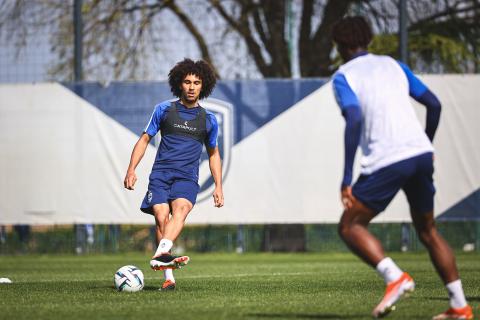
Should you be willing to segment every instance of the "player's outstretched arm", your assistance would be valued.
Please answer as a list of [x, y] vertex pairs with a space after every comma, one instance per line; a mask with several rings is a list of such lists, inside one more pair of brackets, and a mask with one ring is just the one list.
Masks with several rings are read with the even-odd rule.
[[207, 151], [209, 155], [209, 164], [211, 173], [214, 180], [215, 185], [215, 189], [213, 195], [214, 203], [215, 207], [221, 208], [224, 204], [224, 200], [222, 184], [222, 170], [221, 159], [218, 147], [212, 148], [207, 147]]
[[135, 169], [143, 157], [146, 149], [151, 138], [147, 133], [143, 133], [135, 145], [132, 152], [129, 165], [127, 171], [124, 181], [124, 187], [132, 191], [137, 180]]

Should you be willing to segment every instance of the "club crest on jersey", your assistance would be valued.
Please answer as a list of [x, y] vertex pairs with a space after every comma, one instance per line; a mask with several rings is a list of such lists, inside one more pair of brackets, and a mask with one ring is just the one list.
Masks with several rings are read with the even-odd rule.
[[[227, 176], [231, 161], [231, 152], [233, 145], [233, 105], [225, 101], [217, 99], [210, 98], [200, 102], [200, 105], [210, 112], [214, 114], [218, 123], [218, 134], [217, 143], [222, 161], [222, 176], [224, 182]], [[204, 146], [201, 158], [199, 180], [200, 189], [197, 198], [197, 202], [208, 200], [211, 200], [215, 185], [209, 169], [208, 155]]]

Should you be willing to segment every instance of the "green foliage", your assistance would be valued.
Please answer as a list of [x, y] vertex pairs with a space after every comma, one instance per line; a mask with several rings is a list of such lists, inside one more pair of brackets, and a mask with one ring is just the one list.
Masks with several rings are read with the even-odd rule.
[[[54, 256], [42, 255], [1, 257], [0, 262], [1, 276], [10, 278], [14, 284], [0, 284], [0, 307], [2, 319], [113, 319], [254, 319], [371, 319], [370, 313], [384, 291], [384, 284], [374, 271], [350, 253], [338, 254], [194, 254], [189, 265], [175, 272], [177, 287], [176, 292], [160, 292], [162, 273], [152, 271], [147, 267], [150, 255], [130, 254], [126, 255]], [[427, 319], [449, 307], [446, 291], [432, 266], [426, 253], [392, 255], [397, 263], [411, 274], [417, 283], [417, 288], [410, 298], [401, 301], [388, 319]], [[478, 254], [460, 254], [457, 258], [466, 295], [477, 311], [480, 292], [480, 259]], [[136, 293], [116, 292], [113, 287], [113, 274], [121, 265], [134, 264], [144, 272], [146, 285], [143, 291]]]
[[375, 54], [388, 55], [398, 59], [399, 55], [398, 53], [399, 49], [399, 44], [398, 35], [392, 34], [383, 34], [379, 35], [376, 35], [373, 39], [369, 47], [369, 51]]
[[[433, 34], [419, 35], [415, 34], [409, 36], [409, 44], [408, 48], [410, 61], [410, 64], [415, 71], [441, 73], [462, 73], [467, 72], [473, 65], [478, 64], [478, 59], [471, 51], [466, 43], [458, 39], [431, 33]], [[399, 58], [399, 45], [398, 36], [394, 34], [384, 34], [375, 36], [369, 48], [372, 53], [389, 55], [397, 59]]]

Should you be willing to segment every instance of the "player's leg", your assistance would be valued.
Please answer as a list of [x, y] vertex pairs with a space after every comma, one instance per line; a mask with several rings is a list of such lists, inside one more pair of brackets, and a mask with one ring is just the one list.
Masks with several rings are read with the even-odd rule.
[[418, 158], [418, 169], [416, 173], [403, 188], [410, 204], [412, 220], [420, 240], [428, 250], [432, 262], [436, 270], [446, 287], [448, 291], [450, 299], [450, 309], [434, 318], [435, 319], [473, 319], [472, 311], [466, 301], [456, 265], [454, 253], [446, 241], [439, 233], [435, 225], [433, 209], [433, 201], [435, 190], [433, 183], [433, 160], [431, 154], [427, 154]]
[[339, 227], [339, 233], [351, 250], [377, 271], [384, 280], [386, 285], [386, 291], [381, 301], [373, 310], [373, 317], [383, 317], [395, 308], [395, 304], [404, 294], [413, 290], [415, 285], [412, 278], [406, 273], [402, 271], [390, 257], [386, 257], [382, 246], [378, 239], [368, 231], [368, 225], [375, 216], [386, 208], [408, 177], [411, 171], [411, 160], [407, 159], [381, 169], [369, 175], [361, 175], [352, 188], [352, 192], [355, 198], [352, 208], [345, 211], [342, 217]]
[[184, 198], [177, 198], [171, 202], [172, 210], [172, 216], [170, 220], [165, 229], [164, 238], [171, 239], [172, 242], [176, 240], [183, 228], [187, 217], [193, 207], [192, 203], [188, 200]]
[[384, 257], [384, 250], [379, 240], [374, 235], [369, 232], [368, 227], [369, 223], [376, 215], [374, 211], [366, 207], [362, 202], [355, 200], [351, 209], [345, 210], [342, 216], [338, 227], [338, 231], [340, 236], [350, 249], [354, 253], [370, 266], [375, 267]]
[[420, 240], [428, 250], [432, 262], [436, 270], [446, 287], [450, 298], [450, 308], [446, 311], [434, 317], [433, 320], [452, 319], [473, 319], [472, 309], [467, 303], [459, 276], [453, 252], [448, 244], [439, 233], [435, 226], [434, 215], [432, 211], [427, 213], [419, 213], [412, 210], [412, 218]]
[[177, 177], [172, 186], [170, 194], [171, 203], [170, 201], [172, 217], [166, 226], [164, 235], [164, 239], [167, 239], [173, 242], [177, 239], [183, 228], [187, 217], [195, 204], [197, 195], [199, 189], [198, 182], [181, 177]]
[[156, 228], [156, 239], [157, 247], [163, 236], [165, 227], [169, 220], [170, 212], [170, 207], [168, 203], [164, 203], [160, 204], [157, 204], [153, 206], [152, 211], [153, 209], [153, 214], [155, 218]]
[[160, 256], [161, 254], [166, 253], [170, 251], [173, 244], [172, 240], [168, 240], [165, 236], [165, 230], [170, 222], [170, 215], [171, 209], [170, 204], [166, 203], [161, 204], [153, 206], [156, 225], [156, 232], [157, 248], [154, 257]]
[[[169, 197], [172, 216], [166, 225], [163, 231], [162, 239], [160, 239], [158, 256], [151, 260], [151, 264], [153, 268], [179, 268], [185, 265], [189, 262], [189, 256], [182, 256], [176, 257], [169, 254], [174, 242], [182, 231], [186, 219], [189, 213], [192, 209], [195, 203], [199, 187], [196, 181], [189, 180], [182, 177], [176, 177], [171, 186]], [[165, 262], [169, 262], [166, 266]]]
[[339, 234], [351, 250], [364, 261], [375, 269], [383, 278], [387, 286], [384, 296], [381, 301], [373, 311], [373, 317], [380, 317], [384, 316], [394, 309], [395, 303], [401, 298], [403, 294], [414, 289], [414, 284], [413, 279], [399, 268], [391, 258], [385, 256], [383, 248], [379, 240], [372, 234], [368, 230], [368, 223], [375, 217], [376, 213], [357, 200], [355, 200], [352, 208], [344, 212], [339, 227]]
[[183, 198], [179, 198], [171, 201], [171, 211], [172, 215], [164, 227], [157, 251], [150, 263], [151, 267], [156, 270], [175, 269], [180, 268], [188, 263], [190, 259], [188, 256], [174, 256], [170, 254], [171, 248], [173, 247], [173, 243], [177, 238], [181, 232], [185, 223], [186, 218], [193, 207], [192, 203], [188, 200]]
[[448, 319], [473, 319], [472, 308], [467, 304], [455, 261], [455, 255], [445, 239], [440, 235], [435, 225], [435, 221], [433, 211], [426, 213], [416, 212], [412, 210], [412, 219], [418, 234], [420, 241], [424, 244], [427, 249], [433, 264], [444, 284], [447, 289], [450, 300], [450, 309], [434, 317], [435, 320]]
[[[160, 241], [163, 237], [165, 227], [169, 221], [170, 215], [170, 207], [168, 203], [158, 204], [154, 205], [152, 209], [155, 218], [156, 226], [156, 237], [157, 251], [158, 251]], [[173, 270], [169, 268], [163, 270], [164, 278], [165, 280], [162, 286], [161, 290], [175, 290], [175, 279], [173, 275]], [[157, 252], [154, 255], [154, 257], [161, 254]]]
[[175, 281], [172, 270], [167, 268], [175, 265], [171, 258], [164, 257], [156, 259], [161, 253], [163, 251], [160, 246], [161, 239], [163, 238], [164, 231], [166, 226], [169, 222], [169, 218], [171, 209], [169, 203], [169, 198], [172, 182], [173, 182], [171, 173], [167, 171], [159, 171], [151, 174], [148, 189], [141, 206], [141, 210], [146, 213], [154, 215], [156, 227], [156, 240], [157, 248], [150, 263], [151, 268], [154, 270], [163, 270], [165, 281], [161, 289], [175, 289]]
[[[361, 175], [355, 183], [352, 189], [352, 193], [355, 198], [351, 208], [344, 211], [339, 226], [338, 230], [341, 237], [353, 252], [368, 264], [375, 268], [384, 260], [386, 259], [383, 248], [380, 242], [374, 235], [369, 232], [368, 227], [370, 222], [374, 217], [385, 209], [399, 190], [404, 182], [405, 178], [405, 164], [402, 162], [388, 166], [368, 175]], [[396, 267], [387, 268], [387, 271], [381, 274], [387, 284], [399, 277], [401, 273], [396, 272]]]
[[150, 263], [151, 268], [155, 270], [163, 270], [166, 268], [171, 268], [176, 265], [171, 257], [158, 257], [164, 252], [168, 252], [171, 248], [164, 249], [165, 244], [162, 244], [163, 235], [165, 228], [169, 222], [169, 214], [170, 210], [169, 201], [169, 197], [173, 180], [171, 174], [165, 171], [157, 172], [151, 174], [147, 193], [141, 205], [141, 211], [154, 215], [156, 224], [156, 237], [158, 244], [156, 251]]
[[157, 270], [176, 269], [186, 265], [189, 261], [189, 256], [174, 256], [170, 254], [174, 242], [183, 228], [186, 218], [193, 207], [193, 206], [188, 200], [181, 198], [171, 201], [171, 212], [172, 216], [168, 219], [168, 214], [166, 219], [163, 214], [159, 214], [159, 222], [163, 224], [157, 228], [157, 235], [160, 235], [160, 241], [156, 252], [150, 263], [152, 269]]
[[429, 253], [432, 262], [440, 277], [445, 284], [458, 280], [459, 278], [454, 255], [452, 250], [448, 244], [436, 229], [433, 211], [426, 213], [420, 213], [412, 211], [412, 220], [420, 240], [427, 249]]

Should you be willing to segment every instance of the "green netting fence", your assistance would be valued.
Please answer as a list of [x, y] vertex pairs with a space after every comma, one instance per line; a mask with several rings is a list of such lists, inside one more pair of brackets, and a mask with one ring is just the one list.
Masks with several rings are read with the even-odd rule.
[[[332, 252], [340, 252], [348, 250], [337, 234], [337, 224], [316, 224], [314, 225], [277, 225], [214, 225], [186, 226], [176, 243], [175, 249], [178, 253], [187, 252], [242, 252], [281, 251]], [[63, 225], [59, 226], [3, 226], [0, 230], [0, 254], [24, 254], [31, 253], [38, 254], [71, 253], [84, 254], [130, 252], [134, 251], [138, 252], [153, 253], [155, 246], [155, 231], [153, 226], [147, 225], [96, 225], [88, 227], [84, 225]], [[370, 230], [379, 238], [387, 251], [419, 251], [424, 250], [411, 223], [379, 223], [370, 225]], [[480, 221], [465, 221], [463, 222], [437, 222], [437, 228], [455, 250], [480, 251]]]

